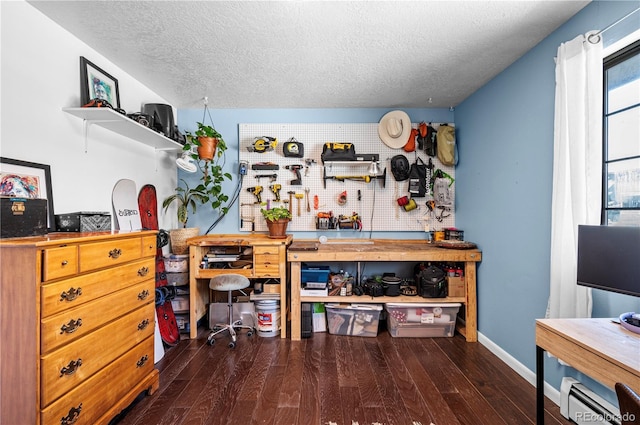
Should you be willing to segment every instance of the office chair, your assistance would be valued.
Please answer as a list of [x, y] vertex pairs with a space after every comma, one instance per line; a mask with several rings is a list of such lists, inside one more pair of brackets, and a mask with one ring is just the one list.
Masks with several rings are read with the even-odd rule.
[[250, 281], [244, 276], [236, 274], [225, 274], [213, 277], [210, 281], [209, 288], [215, 291], [226, 291], [228, 294], [228, 323], [224, 324], [216, 324], [207, 339], [207, 343], [212, 346], [215, 342], [215, 336], [223, 332], [228, 331], [232, 341], [228, 343], [229, 348], [235, 348], [237, 337], [236, 331], [242, 329], [249, 329], [248, 336], [251, 336], [255, 330], [253, 326], [243, 325], [241, 320], [233, 321], [233, 311], [232, 292], [236, 290], [241, 290], [250, 286]]
[[630, 387], [622, 383], [615, 383], [615, 389], [619, 404], [621, 419], [621, 425], [632, 425], [640, 423], [640, 396], [633, 391]]

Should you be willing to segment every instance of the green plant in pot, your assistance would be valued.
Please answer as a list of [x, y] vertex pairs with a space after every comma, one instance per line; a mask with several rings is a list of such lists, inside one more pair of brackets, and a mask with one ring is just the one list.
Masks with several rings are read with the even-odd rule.
[[187, 139], [189, 143], [197, 146], [198, 158], [205, 161], [212, 161], [216, 153], [216, 150], [219, 146], [218, 154], [220, 154], [220, 148], [223, 153], [226, 149], [226, 144], [221, 134], [212, 126], [208, 126], [201, 122], [197, 122], [198, 129], [193, 134], [187, 131]]
[[[198, 130], [194, 133], [187, 132], [186, 142], [182, 150], [190, 152], [190, 156], [198, 165], [202, 173], [200, 179], [200, 183], [196, 188], [192, 189], [201, 195], [197, 200], [203, 204], [210, 204], [213, 210], [221, 214], [226, 214], [229, 207], [224, 205], [230, 199], [223, 191], [222, 185], [225, 179], [232, 180], [231, 174], [223, 170], [226, 158], [225, 153], [227, 149], [226, 143], [221, 135], [214, 127], [198, 122]], [[209, 143], [210, 139], [215, 140], [214, 145], [207, 154], [202, 155], [203, 148]], [[193, 150], [194, 146], [198, 148], [198, 155]]]
[[184, 185], [176, 188], [173, 194], [164, 199], [162, 206], [165, 212], [175, 201], [177, 204], [177, 218], [179, 223], [181, 223], [181, 228], [173, 229], [169, 232], [171, 243], [171, 247], [172, 253], [180, 255], [188, 253], [188, 246], [185, 240], [199, 235], [199, 228], [195, 227], [188, 228], [187, 224], [189, 217], [189, 209], [191, 209], [191, 213], [195, 213], [198, 204], [204, 204], [209, 199], [206, 193], [202, 191], [201, 185], [191, 189], [185, 180], [181, 180]]
[[269, 237], [274, 238], [286, 238], [286, 231], [288, 224], [292, 217], [291, 211], [284, 207], [274, 207], [269, 209], [261, 209], [261, 212], [266, 221], [269, 232]]

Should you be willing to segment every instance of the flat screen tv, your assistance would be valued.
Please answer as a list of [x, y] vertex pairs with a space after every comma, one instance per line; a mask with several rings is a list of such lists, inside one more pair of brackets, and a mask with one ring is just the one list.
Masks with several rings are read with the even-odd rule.
[[640, 297], [640, 227], [604, 226], [580, 225], [578, 229], [577, 282], [580, 285]]

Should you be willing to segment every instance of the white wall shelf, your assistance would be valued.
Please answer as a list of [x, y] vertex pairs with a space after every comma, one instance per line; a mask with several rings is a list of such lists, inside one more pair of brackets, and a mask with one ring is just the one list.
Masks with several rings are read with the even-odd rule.
[[183, 146], [177, 142], [172, 140], [157, 132], [135, 121], [120, 113], [108, 108], [83, 108], [79, 107], [73, 108], [70, 107], [61, 109], [70, 114], [83, 119], [84, 123], [85, 151], [86, 150], [88, 126], [94, 124], [129, 138], [158, 150], [165, 151], [181, 151]]

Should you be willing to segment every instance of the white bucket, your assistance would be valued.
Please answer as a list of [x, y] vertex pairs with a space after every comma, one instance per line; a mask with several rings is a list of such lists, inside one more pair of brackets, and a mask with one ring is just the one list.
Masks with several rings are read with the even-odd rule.
[[272, 337], [280, 334], [280, 311], [279, 300], [257, 300], [254, 301], [257, 320], [256, 319], [258, 335], [262, 337]]

